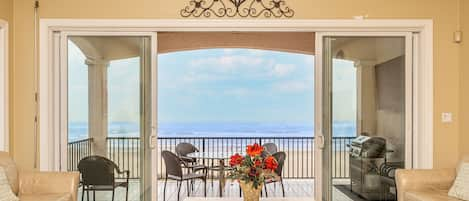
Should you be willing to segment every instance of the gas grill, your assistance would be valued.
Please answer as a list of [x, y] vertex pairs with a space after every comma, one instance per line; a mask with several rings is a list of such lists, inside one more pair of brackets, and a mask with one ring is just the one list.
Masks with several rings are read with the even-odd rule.
[[381, 183], [379, 171], [379, 166], [384, 163], [386, 163], [386, 141], [384, 138], [376, 137], [371, 137], [362, 135], [351, 141], [350, 148], [350, 167], [351, 189], [353, 192], [368, 200], [381, 200]]

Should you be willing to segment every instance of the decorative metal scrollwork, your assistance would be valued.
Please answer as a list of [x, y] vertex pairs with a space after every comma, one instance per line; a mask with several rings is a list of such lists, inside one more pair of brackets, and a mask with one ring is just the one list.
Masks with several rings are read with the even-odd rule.
[[189, 0], [189, 4], [185, 8], [180, 11], [181, 17], [210, 17], [213, 15], [217, 17], [258, 17], [262, 15], [267, 18], [274, 17], [279, 18], [283, 17], [290, 18], [294, 16], [294, 10], [287, 6], [285, 0]]

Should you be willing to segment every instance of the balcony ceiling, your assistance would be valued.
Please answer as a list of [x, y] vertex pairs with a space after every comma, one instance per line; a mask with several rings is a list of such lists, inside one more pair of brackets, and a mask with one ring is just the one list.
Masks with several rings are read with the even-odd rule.
[[123, 37], [119, 36], [113, 37], [108, 36], [104, 37], [100, 36], [74, 36], [69, 39], [75, 44], [76, 44], [87, 58], [108, 60], [109, 61], [114, 60], [125, 59], [140, 56], [140, 49], [142, 42], [142, 38], [140, 37], [127, 36]]
[[204, 49], [215, 48], [245, 48], [269, 50], [281, 51], [314, 55], [315, 45], [315, 34], [312, 32], [163, 32], [158, 34], [158, 53], [165, 53], [178, 51]]

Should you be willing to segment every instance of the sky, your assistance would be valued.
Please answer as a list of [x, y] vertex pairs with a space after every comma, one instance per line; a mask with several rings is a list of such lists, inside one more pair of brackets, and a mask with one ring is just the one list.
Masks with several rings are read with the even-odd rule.
[[[158, 58], [158, 123], [223, 122], [289, 123], [312, 123], [314, 119], [314, 56], [311, 55], [252, 49], [206, 49], [160, 54]], [[111, 61], [108, 71], [108, 80], [109, 122], [117, 121], [138, 122], [139, 116], [139, 58]], [[69, 46], [69, 122], [87, 122], [88, 116], [88, 76], [87, 67], [84, 63], [85, 58], [78, 48], [70, 41]], [[340, 121], [353, 121], [356, 117], [356, 107], [355, 70], [352, 62], [340, 60], [334, 60], [334, 96], [338, 101], [333, 102], [334, 119]]]

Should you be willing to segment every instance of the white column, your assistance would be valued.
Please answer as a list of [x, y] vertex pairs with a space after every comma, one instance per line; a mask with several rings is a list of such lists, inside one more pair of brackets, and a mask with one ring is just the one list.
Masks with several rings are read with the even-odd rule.
[[89, 120], [89, 137], [93, 139], [93, 143], [92, 149], [94, 154], [102, 156], [107, 157], [107, 142], [106, 138], [108, 135], [108, 100], [107, 89], [108, 91], [107, 82], [107, 69], [109, 65], [109, 61], [103, 60], [90, 59], [88, 58], [85, 63], [88, 65], [88, 90]]
[[377, 121], [376, 114], [376, 93], [375, 72], [374, 67], [377, 62], [371, 61], [360, 61], [355, 63], [357, 70], [357, 126], [358, 134], [367, 133], [372, 135], [376, 134]]

